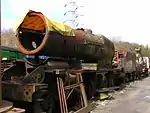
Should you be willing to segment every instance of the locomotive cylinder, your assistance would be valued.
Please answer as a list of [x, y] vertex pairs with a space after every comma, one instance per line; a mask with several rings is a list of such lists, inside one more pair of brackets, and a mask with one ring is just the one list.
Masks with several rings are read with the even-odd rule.
[[114, 55], [114, 44], [108, 39], [104, 36], [102, 35], [100, 36], [92, 34], [92, 31], [81, 29], [73, 29], [66, 25], [65, 24], [56, 22], [52, 20], [50, 20], [40, 12], [37, 12], [30, 10], [26, 15], [24, 18], [17, 27], [16, 29], [17, 45], [19, 49], [22, 53], [30, 55], [33, 54], [44, 55], [53, 57], [70, 58], [75, 58], [81, 60], [93, 62], [97, 62], [98, 60], [105, 59], [112, 60]]

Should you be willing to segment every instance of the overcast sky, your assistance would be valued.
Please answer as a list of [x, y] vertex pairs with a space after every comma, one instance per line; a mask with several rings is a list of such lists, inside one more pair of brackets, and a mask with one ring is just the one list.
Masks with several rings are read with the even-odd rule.
[[[89, 28], [93, 30], [93, 33], [98, 34], [102, 34], [108, 37], [119, 36], [124, 41], [135, 42], [141, 44], [150, 44], [150, 0], [76, 0], [76, 1], [79, 6], [82, 5], [85, 7], [79, 9], [79, 13], [84, 15], [84, 17], [79, 17], [80, 23], [84, 24], [85, 25], [81, 27]], [[19, 19], [27, 13], [29, 9], [36, 10], [34, 11], [39, 11], [46, 15], [49, 19], [53, 19], [60, 22], [63, 22], [68, 19], [71, 19], [71, 16], [64, 16], [64, 13], [70, 9], [71, 9], [71, 5], [64, 9], [64, 5], [69, 2], [67, 1], [69, 0], [1, 0], [1, 9], [2, 15], [1, 13], [2, 28], [13, 28]], [[69, 22], [68, 25], [72, 26]]]

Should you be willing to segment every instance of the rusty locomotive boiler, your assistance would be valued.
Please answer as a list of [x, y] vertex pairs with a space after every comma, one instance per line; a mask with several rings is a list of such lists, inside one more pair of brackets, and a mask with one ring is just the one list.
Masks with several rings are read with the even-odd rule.
[[90, 62], [96, 62], [99, 60], [108, 58], [108, 60], [112, 60], [114, 52], [114, 44], [104, 36], [101, 36], [95, 35], [83, 29], [73, 29], [68, 26], [64, 24], [60, 23], [50, 20], [42, 14], [43, 13], [33, 11], [29, 11], [22, 22], [18, 25], [16, 32], [17, 38], [17, 45], [21, 52], [25, 54], [31, 55], [32, 54], [44, 55], [54, 57], [71, 58], [75, 58], [78, 60], [82, 60]]

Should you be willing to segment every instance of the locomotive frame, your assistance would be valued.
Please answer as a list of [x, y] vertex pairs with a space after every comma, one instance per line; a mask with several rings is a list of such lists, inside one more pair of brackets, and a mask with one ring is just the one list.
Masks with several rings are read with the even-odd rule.
[[[40, 65], [36, 66], [33, 65], [27, 69], [29, 73], [22, 73], [23, 74], [21, 75], [17, 75], [17, 78], [14, 69], [17, 73], [18, 72], [18, 68], [21, 72], [23, 72], [26, 67], [25, 62], [17, 61], [16, 65], [12, 66], [16, 68], [11, 68], [6, 71], [4, 76], [6, 76], [5, 81], [4, 78], [2, 83], [3, 87], [3, 95], [5, 99], [8, 99], [12, 101], [20, 101], [29, 103], [33, 103], [35, 105], [33, 109], [32, 113], [41, 113], [43, 109], [46, 105], [40, 106], [45, 102], [42, 102], [47, 100], [48, 96], [51, 95], [51, 98], [56, 98], [51, 102], [56, 103], [57, 103], [54, 108], [51, 109], [55, 109], [56, 106], [60, 106], [60, 111], [54, 111], [57, 112], [66, 113], [70, 113], [70, 106], [68, 106], [67, 100], [71, 94], [72, 93], [74, 93], [73, 90], [77, 90], [75, 91], [80, 92], [82, 93], [80, 94], [82, 98], [81, 100], [78, 98], [80, 101], [80, 107], [79, 107], [73, 112], [78, 113], [89, 112], [95, 108], [96, 107], [94, 103], [90, 104], [87, 102], [95, 96], [97, 92], [101, 92], [100, 89], [105, 88], [109, 88], [119, 86], [124, 83], [126, 83], [142, 77], [140, 76], [136, 76], [136, 74], [134, 73], [126, 73], [126, 75], [122, 69], [123, 68], [112, 68], [108, 69], [104, 68], [98, 68], [98, 64], [94, 63], [83, 63], [80, 61], [73, 60], [59, 59], [48, 58], [45, 62]], [[120, 78], [124, 79], [121, 84], [116, 82], [118, 82]], [[52, 96], [57, 95], [57, 98]], [[11, 82], [10, 78], [12, 79], [13, 83]], [[56, 92], [53, 95], [52, 92]], [[50, 113], [54, 113], [52, 110]], [[54, 100], [58, 102], [53, 102]], [[77, 96], [76, 94], [75, 92], [75, 96]], [[44, 74], [47, 73], [48, 75]], [[80, 87], [77, 89], [75, 88]], [[74, 95], [73, 98], [75, 98]], [[47, 113], [49, 113], [48, 110]], [[49, 81], [44, 81], [47, 80]], [[66, 91], [69, 90], [71, 91]], [[17, 106], [20, 107], [22, 106]]]

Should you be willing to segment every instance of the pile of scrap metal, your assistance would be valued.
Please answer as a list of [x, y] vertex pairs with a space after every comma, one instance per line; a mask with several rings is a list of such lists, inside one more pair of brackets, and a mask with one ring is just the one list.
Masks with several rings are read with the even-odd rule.
[[[26, 58], [27, 62], [16, 64], [16, 68], [12, 68], [8, 69], [5, 73], [5, 78], [3, 81], [3, 92], [4, 98], [14, 101], [27, 102], [28, 104], [32, 104], [32, 113], [40, 113], [44, 112], [49, 113], [68, 113], [72, 111], [76, 113], [88, 113], [94, 108], [95, 104], [91, 103], [92, 99], [102, 92], [101, 90], [105, 88], [111, 88], [108, 90], [112, 90], [117, 86], [123, 83], [128, 82], [137, 78], [136, 63], [136, 57], [134, 53], [128, 52], [123, 53], [119, 51], [115, 53], [114, 44], [108, 39], [104, 35], [99, 36], [93, 34], [91, 30], [81, 29], [73, 29], [63, 23], [59, 23], [49, 19], [44, 15], [40, 12], [30, 10], [16, 28], [15, 30], [16, 34], [17, 43], [16, 43], [19, 49], [23, 54], [28, 55]], [[24, 65], [28, 62], [28, 66]], [[16, 72], [20, 74], [14, 73]]]

